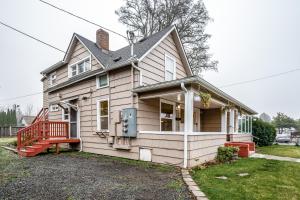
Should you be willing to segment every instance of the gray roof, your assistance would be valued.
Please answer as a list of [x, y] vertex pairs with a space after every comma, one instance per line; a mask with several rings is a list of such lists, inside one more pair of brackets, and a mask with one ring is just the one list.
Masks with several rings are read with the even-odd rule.
[[25, 122], [27, 124], [31, 124], [35, 118], [35, 116], [23, 116], [22, 118]]
[[[121, 67], [125, 66], [131, 63], [130, 59], [131, 57], [130, 47], [129, 45], [118, 50], [114, 51], [105, 51], [102, 49], [95, 43], [76, 33], [75, 32], [73, 36], [77, 37], [106, 69], [107, 71]], [[176, 27], [172, 25], [148, 37], [142, 39], [134, 44], [134, 54], [136, 59], [140, 58], [149, 50], [167, 33]], [[41, 72], [43, 74], [49, 73], [68, 63], [61, 61], [46, 69]]]
[[197, 76], [191, 76], [185, 78], [173, 80], [172, 81], [162, 82], [155, 84], [145, 86], [141, 86], [134, 89], [133, 88], [133, 92], [138, 93], [148, 92], [151, 91], [156, 90], [169, 88], [182, 85], [180, 84], [182, 83], [187, 83], [185, 84], [193, 83], [197, 83], [208, 90], [233, 103], [247, 111], [252, 114], [257, 114], [257, 112], [253, 110], [244, 104], [232, 97], [213, 85], [202, 78]]

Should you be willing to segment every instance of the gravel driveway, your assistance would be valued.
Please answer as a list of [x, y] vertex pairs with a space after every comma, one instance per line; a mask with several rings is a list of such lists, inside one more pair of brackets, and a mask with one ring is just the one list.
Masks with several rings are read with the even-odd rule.
[[14, 170], [14, 177], [7, 181], [0, 183], [0, 199], [56, 199], [111, 199], [115, 200], [120, 199], [153, 199], [157, 200], [180, 199], [192, 199], [185, 185], [183, 184], [179, 170], [171, 167], [160, 166], [142, 162], [123, 160], [103, 156], [74, 152], [72, 153], [62, 153], [58, 155], [50, 154], [46, 154], [31, 158], [15, 159], [15, 166], [10, 170]]

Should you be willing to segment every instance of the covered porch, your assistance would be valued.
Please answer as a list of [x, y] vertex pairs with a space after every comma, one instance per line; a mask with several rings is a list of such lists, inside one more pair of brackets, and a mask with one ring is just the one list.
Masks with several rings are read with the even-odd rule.
[[[133, 93], [136, 93], [137, 105], [137, 120], [138, 130], [140, 137], [153, 137], [161, 138], [168, 143], [167, 151], [182, 150], [183, 156], [178, 155], [183, 161], [180, 165], [184, 167], [192, 167], [210, 160], [213, 160], [216, 156], [218, 147], [223, 146], [227, 141], [246, 142], [252, 141], [252, 127], [251, 120], [252, 116], [255, 112], [246, 106], [210, 84], [202, 79], [197, 77], [187, 78], [135, 88]], [[209, 105], [205, 105], [201, 97], [201, 91], [210, 95]], [[176, 138], [176, 144], [170, 144]]]

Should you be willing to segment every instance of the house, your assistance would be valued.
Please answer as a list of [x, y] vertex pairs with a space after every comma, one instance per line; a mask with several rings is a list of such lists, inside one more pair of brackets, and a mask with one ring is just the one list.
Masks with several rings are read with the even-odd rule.
[[[41, 72], [43, 85], [43, 108], [49, 108], [49, 121], [65, 122], [69, 127], [67, 137], [81, 139], [79, 144], [74, 143], [71, 146], [85, 152], [163, 163], [186, 167], [191, 167], [212, 159], [216, 156], [217, 148], [225, 144], [229, 132], [231, 141], [252, 141], [251, 128], [252, 130], [251, 115], [256, 114], [256, 112], [203, 79], [193, 75], [175, 25], [165, 29], [135, 43], [115, 51], [109, 50], [109, 34], [101, 29], [96, 32], [96, 42], [91, 41], [78, 34], [74, 33], [63, 60]], [[211, 95], [210, 106], [206, 108], [201, 101], [200, 91]]]
[[33, 121], [35, 118], [35, 116], [29, 116], [25, 115], [21, 117], [21, 125], [23, 126], [27, 126], [31, 125]]

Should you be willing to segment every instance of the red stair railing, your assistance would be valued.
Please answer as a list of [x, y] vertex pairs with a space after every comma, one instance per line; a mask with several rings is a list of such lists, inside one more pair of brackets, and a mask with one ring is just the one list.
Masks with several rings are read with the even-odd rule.
[[69, 126], [68, 122], [52, 121], [36, 121], [36, 122], [29, 126], [25, 128], [21, 129], [17, 132], [17, 141], [18, 145], [17, 147], [18, 151], [19, 151], [26, 146], [32, 145], [33, 143], [44, 140], [54, 138], [69, 138]]

